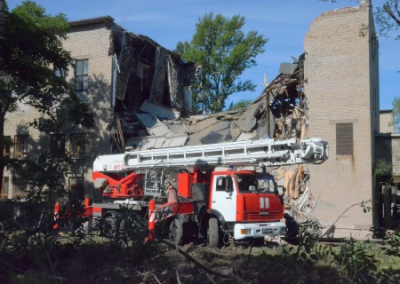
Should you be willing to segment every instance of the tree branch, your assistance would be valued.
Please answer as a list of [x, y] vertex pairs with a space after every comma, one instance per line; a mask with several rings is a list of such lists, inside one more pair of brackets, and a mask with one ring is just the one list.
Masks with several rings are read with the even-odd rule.
[[165, 244], [171, 248], [173, 249], [177, 249], [177, 251], [190, 261], [194, 263], [197, 266], [209, 273], [222, 278], [228, 278], [231, 276], [214, 271], [211, 269], [203, 265], [198, 261], [191, 256], [190, 255], [179, 248], [176, 248], [176, 246], [165, 240], [153, 232], [150, 233], [159, 241]]

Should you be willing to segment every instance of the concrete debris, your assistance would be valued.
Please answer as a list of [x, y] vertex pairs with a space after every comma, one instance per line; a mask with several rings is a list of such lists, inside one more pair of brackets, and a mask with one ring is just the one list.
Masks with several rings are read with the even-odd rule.
[[141, 106], [140, 109], [142, 111], [156, 116], [160, 119], [165, 119], [172, 120], [176, 119], [180, 117], [180, 115], [179, 111], [166, 107], [155, 102], [153, 102], [149, 100], [145, 100]]
[[292, 74], [296, 69], [297, 68], [297, 64], [287, 63], [282, 63], [280, 66], [279, 73], [289, 75], [287, 74]]
[[[244, 136], [249, 139], [258, 139], [266, 137], [271, 137], [276, 139], [299, 138], [304, 138], [307, 130], [308, 112], [308, 106], [307, 99], [304, 93], [304, 86], [303, 70], [304, 54], [294, 63], [284, 63], [281, 67], [281, 73], [271, 83], [267, 84], [261, 96], [254, 101], [250, 106], [245, 109], [223, 112], [215, 114], [190, 116], [182, 117], [174, 121], [175, 125], [181, 124], [188, 135], [188, 145], [216, 143], [221, 142], [242, 140]], [[164, 120], [163, 123], [170, 124], [172, 123]]]
[[[121, 142], [133, 137], [142, 137], [144, 132], [140, 127], [143, 122], [134, 115], [140, 111], [154, 115], [159, 119], [177, 119], [182, 115], [187, 116], [191, 114], [191, 86], [196, 76], [198, 65], [194, 63], [184, 61], [176, 54], [164, 48], [148, 37], [129, 32], [116, 24], [112, 29], [110, 40], [111, 42], [109, 54], [113, 56], [113, 73], [112, 84], [113, 96], [112, 105], [114, 109], [114, 118], [110, 119], [110, 129], [112, 133], [117, 133], [112, 137], [113, 152], [124, 152], [125, 145]], [[156, 131], [149, 134], [158, 136], [166, 133]], [[121, 124], [119, 128], [117, 121]]]
[[[304, 54], [297, 59], [293, 57], [293, 63], [282, 63], [277, 77], [269, 83], [265, 76], [265, 87], [261, 95], [247, 108], [206, 115], [191, 115], [191, 97], [190, 86], [193, 81], [197, 66], [192, 63], [186, 63], [171, 52], [163, 48], [149, 38], [124, 31], [116, 28], [112, 36], [113, 47], [110, 53], [115, 55], [120, 72], [116, 75], [117, 87], [115, 110], [115, 116], [119, 118], [113, 123], [115, 144], [119, 144], [116, 150], [121, 151], [122, 145], [126, 144], [125, 150], [148, 149], [171, 147], [180, 147], [188, 145], [202, 145], [234, 141], [254, 140], [264, 138], [286, 139], [290, 138], [305, 139], [308, 125], [308, 103], [304, 88], [303, 68]], [[280, 188], [285, 188], [286, 208], [299, 215], [306, 215], [311, 212], [315, 203], [308, 184], [309, 174], [307, 167], [300, 166], [296, 167], [281, 167], [268, 169], [274, 176]]]
[[158, 119], [153, 115], [148, 113], [140, 113], [134, 112], [134, 113], [138, 119], [143, 125], [147, 130], [150, 135], [157, 136], [173, 136], [174, 134]]
[[161, 148], [174, 147], [180, 147], [185, 146], [187, 139], [187, 135], [174, 135], [169, 137], [165, 136], [155, 136], [137, 137], [128, 139], [126, 145], [127, 143], [125, 150], [145, 150]]

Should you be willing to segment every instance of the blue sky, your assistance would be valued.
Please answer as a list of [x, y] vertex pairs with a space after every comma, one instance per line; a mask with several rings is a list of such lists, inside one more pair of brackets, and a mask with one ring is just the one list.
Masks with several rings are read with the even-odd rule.
[[[234, 94], [227, 100], [235, 102], [241, 99], [254, 99], [262, 93], [264, 73], [270, 81], [277, 76], [281, 62], [292, 62], [291, 56], [297, 57], [303, 53], [303, 41], [311, 23], [325, 11], [332, 10], [343, 7], [358, 6], [360, 0], [338, 0], [334, 3], [315, 0], [189, 0], [46, 0], [34, 1], [46, 9], [46, 13], [52, 15], [64, 13], [69, 21], [108, 15], [114, 18], [117, 24], [132, 32], [148, 36], [167, 49], [174, 49], [178, 41], [190, 41], [195, 31], [195, 25], [198, 20], [207, 13], [222, 14], [228, 17], [239, 14], [246, 18], [246, 23], [242, 30], [246, 31], [255, 30], [269, 40], [265, 46], [265, 52], [257, 57], [258, 66], [253, 67], [242, 74], [241, 79], [245, 80], [250, 79], [258, 85], [255, 92], [243, 94]], [[393, 39], [398, 33], [394, 30], [389, 38], [380, 37], [380, 109], [391, 109], [393, 98], [400, 95], [400, 72], [400, 42]], [[21, 4], [23, 0], [7, 0], [10, 9]], [[380, 6], [384, 0], [372, 0], [374, 7]]]

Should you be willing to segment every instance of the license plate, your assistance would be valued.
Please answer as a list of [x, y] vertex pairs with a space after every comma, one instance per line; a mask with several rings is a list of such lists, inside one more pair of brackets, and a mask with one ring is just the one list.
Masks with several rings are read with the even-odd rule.
[[273, 232], [273, 229], [272, 228], [268, 228], [266, 229], [262, 229], [262, 233], [264, 234], [268, 234]]

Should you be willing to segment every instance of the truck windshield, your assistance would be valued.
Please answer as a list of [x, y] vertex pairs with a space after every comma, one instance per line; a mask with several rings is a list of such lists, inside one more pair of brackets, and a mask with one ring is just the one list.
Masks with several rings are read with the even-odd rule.
[[237, 174], [236, 177], [237, 183], [239, 188], [239, 192], [246, 193], [250, 193], [252, 192], [259, 193], [263, 192], [268, 193], [277, 193], [277, 189], [274, 181], [272, 176], [264, 174], [255, 173], [253, 174]]

